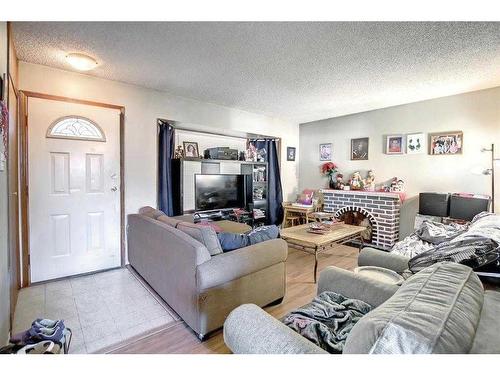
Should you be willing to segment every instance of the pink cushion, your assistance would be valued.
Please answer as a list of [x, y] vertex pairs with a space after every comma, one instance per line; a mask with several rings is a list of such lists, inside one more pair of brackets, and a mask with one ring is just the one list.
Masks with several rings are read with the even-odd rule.
[[305, 189], [304, 192], [298, 196], [297, 203], [298, 203], [306, 205], [311, 205], [312, 203], [313, 191], [308, 192], [307, 193]]

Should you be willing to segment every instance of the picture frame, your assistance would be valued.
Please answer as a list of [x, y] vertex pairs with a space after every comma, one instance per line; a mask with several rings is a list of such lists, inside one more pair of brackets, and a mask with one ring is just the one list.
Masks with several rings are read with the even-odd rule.
[[295, 161], [296, 155], [296, 147], [287, 147], [287, 161]]
[[351, 139], [351, 160], [368, 160], [369, 150], [369, 138], [367, 137], [362, 137], [364, 138], [359, 138]]
[[198, 144], [199, 143], [195, 142], [184, 141], [183, 144], [184, 153], [184, 157], [189, 158], [198, 158], [200, 157], [199, 153]]
[[331, 161], [332, 159], [332, 143], [323, 143], [325, 144], [320, 144], [319, 147], [320, 161]]
[[386, 138], [386, 154], [390, 155], [399, 154], [403, 154], [406, 145], [405, 144], [405, 139], [404, 135], [403, 135], [397, 134], [399, 135], [388, 135]]
[[425, 152], [426, 148], [425, 141], [426, 141], [425, 134], [423, 133], [414, 133], [410, 134], [406, 134], [406, 153], [409, 154], [421, 154]]
[[463, 131], [447, 131], [449, 132], [430, 133], [428, 143], [429, 143], [428, 148], [429, 155], [459, 155], [463, 153]]

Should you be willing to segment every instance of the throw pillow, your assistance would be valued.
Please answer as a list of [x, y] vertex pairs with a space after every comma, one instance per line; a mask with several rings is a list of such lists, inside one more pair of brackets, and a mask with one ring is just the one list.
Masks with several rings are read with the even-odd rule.
[[196, 240], [204, 245], [212, 256], [214, 255], [221, 254], [223, 251], [217, 237], [217, 234], [213, 228], [206, 226], [202, 226], [191, 223], [185, 222], [178, 223], [176, 228], [189, 235]]
[[256, 228], [248, 233], [247, 234], [249, 238], [250, 245], [252, 245], [269, 240], [279, 238], [279, 228], [275, 225], [271, 225], [269, 226], [261, 226]]
[[139, 214], [149, 217], [156, 220], [158, 219], [158, 217], [166, 215], [165, 214], [165, 213], [161, 211], [149, 206], [146, 206], [139, 209]]
[[300, 194], [297, 199], [297, 203], [305, 205], [311, 205], [312, 203], [313, 194], [312, 193], [310, 194]]
[[206, 227], [210, 227], [213, 229], [218, 233], [223, 231], [221, 227], [214, 222], [213, 222], [205, 221], [207, 222], [202, 222], [196, 223], [196, 225]]

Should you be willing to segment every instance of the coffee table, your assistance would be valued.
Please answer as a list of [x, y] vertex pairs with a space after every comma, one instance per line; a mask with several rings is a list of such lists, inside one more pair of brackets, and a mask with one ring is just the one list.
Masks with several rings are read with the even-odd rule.
[[361, 250], [363, 246], [363, 239], [361, 234], [367, 229], [361, 226], [356, 226], [345, 224], [338, 224], [329, 232], [325, 234], [321, 234], [311, 233], [306, 230], [310, 227], [310, 223], [298, 226], [287, 228], [281, 230], [281, 237], [292, 247], [314, 255], [315, 259], [314, 270], [314, 284], [317, 280], [317, 276], [318, 254], [319, 254], [335, 247], [335, 245], [343, 244], [355, 240], [359, 240], [360, 244], [359, 250]]

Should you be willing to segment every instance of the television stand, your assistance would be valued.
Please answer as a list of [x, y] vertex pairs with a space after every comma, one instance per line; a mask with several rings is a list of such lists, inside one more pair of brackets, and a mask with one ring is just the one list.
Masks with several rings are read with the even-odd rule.
[[248, 225], [253, 228], [260, 226], [265, 224], [265, 216], [255, 218], [252, 212], [242, 210], [238, 212], [235, 212], [235, 209], [221, 209], [223, 210], [204, 211], [196, 212], [192, 215], [194, 223], [206, 221], [213, 221], [215, 222], [224, 220], [236, 222]]
[[220, 209], [222, 210], [201, 211], [195, 212], [193, 215], [194, 222], [207, 221], [231, 220], [231, 214], [233, 213], [233, 209]]

